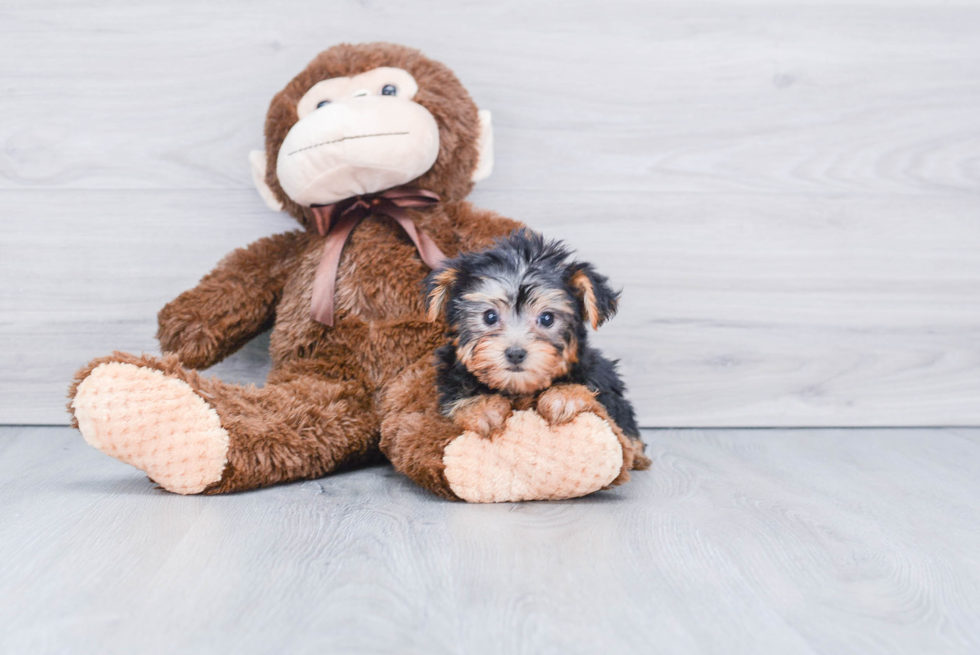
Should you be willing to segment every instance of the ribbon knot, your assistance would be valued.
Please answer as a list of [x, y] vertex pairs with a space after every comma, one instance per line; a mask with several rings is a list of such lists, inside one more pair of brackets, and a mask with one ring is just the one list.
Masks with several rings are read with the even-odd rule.
[[319, 234], [327, 237], [313, 284], [311, 310], [313, 319], [328, 326], [333, 326], [334, 303], [336, 276], [342, 251], [352, 231], [361, 220], [372, 215], [387, 216], [398, 223], [416, 246], [422, 260], [431, 268], [437, 268], [446, 257], [431, 238], [423, 232], [419, 232], [407, 212], [407, 208], [428, 206], [438, 202], [441, 198], [433, 192], [401, 186], [378, 193], [352, 197], [330, 205], [312, 207], [316, 228]]

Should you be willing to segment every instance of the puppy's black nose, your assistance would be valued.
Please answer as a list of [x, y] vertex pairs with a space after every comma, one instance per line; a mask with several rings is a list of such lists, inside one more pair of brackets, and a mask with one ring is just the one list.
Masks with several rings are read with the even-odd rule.
[[525, 359], [527, 355], [527, 351], [525, 349], [517, 347], [510, 347], [505, 350], [506, 359], [512, 364], [515, 365], [522, 363]]

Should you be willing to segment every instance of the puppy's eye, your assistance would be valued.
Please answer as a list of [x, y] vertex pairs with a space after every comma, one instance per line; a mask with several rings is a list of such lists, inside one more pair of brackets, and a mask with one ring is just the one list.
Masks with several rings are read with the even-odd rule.
[[494, 310], [487, 310], [483, 315], [483, 320], [486, 325], [493, 325], [497, 323], [499, 319], [498, 313]]
[[317, 109], [327, 105], [331, 103], [329, 100], [323, 100], [319, 102], [318, 102], [316, 106]]
[[539, 315], [538, 322], [542, 327], [549, 328], [554, 324], [554, 316], [551, 312], [546, 312]]
[[397, 92], [396, 86], [390, 84], [386, 84], [381, 90], [381, 94], [385, 96], [395, 96]]

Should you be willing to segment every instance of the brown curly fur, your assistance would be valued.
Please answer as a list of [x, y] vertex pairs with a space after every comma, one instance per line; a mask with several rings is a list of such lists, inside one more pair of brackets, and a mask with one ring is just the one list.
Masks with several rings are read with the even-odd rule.
[[[153, 368], [184, 381], [216, 410], [231, 442], [223, 478], [205, 493], [219, 493], [255, 488], [284, 481], [311, 478], [386, 456], [398, 470], [444, 498], [455, 498], [444, 477], [442, 457], [445, 447], [460, 431], [438, 411], [432, 351], [441, 343], [444, 324], [426, 321], [421, 288], [428, 270], [402, 229], [387, 217], [367, 217], [357, 226], [342, 254], [337, 277], [335, 325], [327, 328], [310, 317], [312, 282], [325, 239], [312, 230], [300, 230], [263, 238], [228, 255], [194, 288], [180, 295], [160, 311], [158, 335], [164, 358], [118, 353], [92, 362], [78, 373], [69, 394], [73, 398], [80, 382], [101, 362], [118, 361]], [[443, 202], [410, 214], [420, 230], [428, 233], [447, 256], [486, 246], [520, 226], [517, 222], [474, 208], [463, 200], [471, 187], [471, 175], [477, 164], [479, 123], [475, 104], [449, 69], [408, 48], [388, 44], [340, 45], [323, 52], [272, 100], [266, 123], [267, 182], [286, 209], [306, 227], [313, 215], [286, 197], [275, 176], [278, 147], [296, 120], [296, 102], [313, 83], [332, 77], [354, 75], [384, 65], [409, 70], [420, 86], [414, 100], [429, 109], [440, 127], [440, 151], [436, 165], [412, 185], [439, 193]], [[193, 369], [210, 367], [271, 326], [272, 369], [264, 388], [238, 386], [198, 375]]]

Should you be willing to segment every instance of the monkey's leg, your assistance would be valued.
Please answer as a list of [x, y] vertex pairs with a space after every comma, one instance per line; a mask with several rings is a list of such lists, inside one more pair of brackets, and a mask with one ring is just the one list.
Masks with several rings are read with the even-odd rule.
[[381, 449], [398, 471], [406, 475], [421, 486], [444, 498], [455, 500], [461, 499], [451, 489], [446, 477], [443, 459], [446, 446], [460, 434], [460, 429], [450, 420], [439, 413], [434, 362], [428, 357], [408, 367], [386, 387], [381, 404]]
[[507, 420], [504, 429], [488, 438], [472, 432], [463, 432], [439, 413], [433, 362], [426, 358], [407, 369], [386, 388], [381, 404], [381, 448], [398, 470], [442, 497], [476, 502], [496, 502], [575, 498], [624, 481], [632, 456], [609, 423], [594, 412], [581, 412], [561, 425], [550, 425], [534, 411], [517, 411]]
[[98, 449], [140, 469], [166, 490], [183, 494], [230, 492], [261, 487], [281, 482], [322, 476], [336, 469], [364, 462], [377, 452], [378, 426], [370, 395], [360, 384], [334, 382], [315, 376], [279, 370], [264, 388], [236, 386], [183, 369], [174, 356], [159, 358], [116, 353], [111, 357], [96, 360], [80, 371], [71, 390], [69, 408], [86, 441]]

